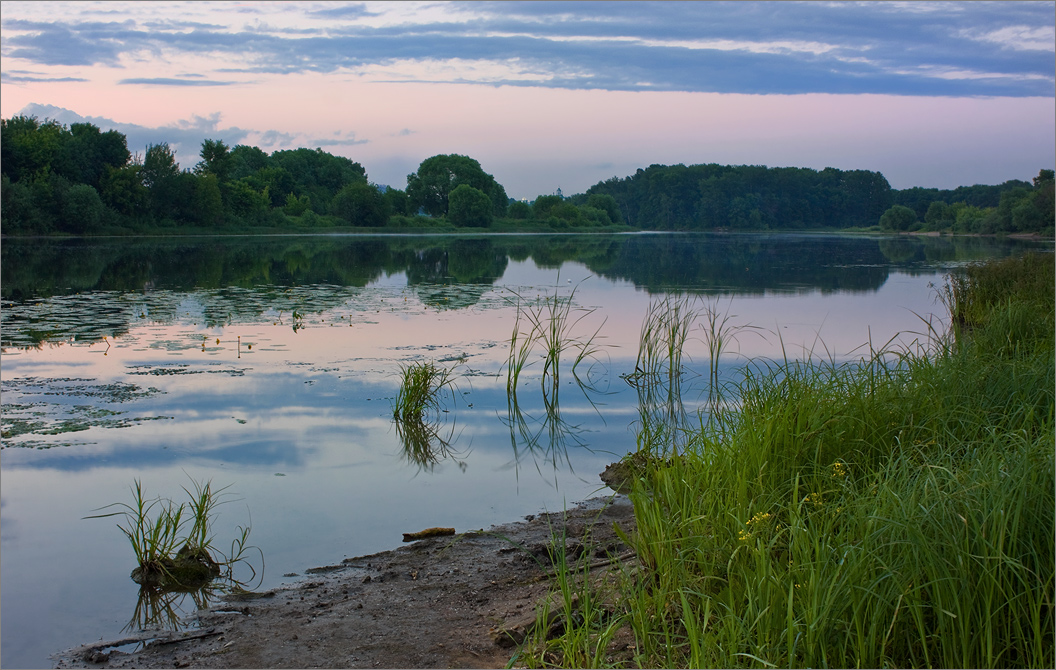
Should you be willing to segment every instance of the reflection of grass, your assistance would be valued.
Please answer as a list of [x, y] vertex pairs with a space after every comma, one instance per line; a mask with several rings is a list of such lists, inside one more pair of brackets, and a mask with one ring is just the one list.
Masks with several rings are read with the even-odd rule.
[[729, 309], [721, 310], [716, 302], [709, 302], [687, 296], [666, 295], [651, 301], [642, 325], [635, 371], [622, 377], [638, 391], [639, 420], [637, 440], [639, 451], [648, 451], [660, 455], [679, 452], [679, 439], [685, 439], [692, 427], [682, 401], [682, 389], [686, 368], [683, 363], [684, 349], [695, 327], [699, 327], [709, 360], [709, 374], [707, 390], [711, 409], [717, 410], [722, 400], [718, 369], [720, 358], [743, 331], [757, 332], [756, 327], [733, 324]]
[[[402, 444], [406, 458], [424, 469], [431, 469], [442, 459], [458, 455], [451, 447], [451, 440], [454, 430], [453, 425], [447, 438], [442, 437], [440, 415], [444, 408], [444, 398], [449, 392], [453, 398], [455, 377], [453, 368], [446, 368], [430, 361], [410, 363], [401, 367], [401, 384], [393, 405], [393, 413], [398, 436]], [[456, 366], [465, 360], [464, 356], [456, 360]], [[465, 468], [465, 461], [459, 461], [460, 467]]]
[[[560, 459], [571, 469], [568, 453], [569, 446], [586, 446], [579, 435], [583, 430], [577, 425], [570, 424], [562, 418], [559, 397], [563, 360], [574, 352], [575, 356], [564, 363], [576, 385], [593, 405], [589, 393], [596, 390], [591, 386], [589, 371], [581, 378], [578, 367], [585, 361], [595, 358], [601, 349], [597, 341], [603, 324], [589, 334], [578, 334], [580, 323], [596, 310], [574, 307], [575, 287], [568, 296], [562, 297], [556, 292], [531, 301], [516, 294], [516, 319], [510, 340], [510, 348], [506, 363], [508, 411], [507, 420], [516, 464], [520, 464], [524, 451], [535, 457], [536, 467], [542, 475], [539, 461], [549, 462], [556, 471]], [[544, 414], [540, 420], [523, 413], [518, 396], [518, 388], [522, 372], [532, 361], [533, 354], [542, 358], [543, 368], [540, 377]]]
[[428, 420], [416, 419], [396, 422], [397, 434], [403, 447], [404, 454], [407, 460], [417, 465], [422, 470], [432, 470], [440, 461], [450, 458], [454, 459], [461, 469], [465, 471], [466, 465], [463, 454], [456, 451], [451, 444], [454, 437], [454, 426], [453, 424], [445, 437], [441, 435], [442, 426], [438, 418]]
[[540, 463], [547, 463], [555, 473], [563, 466], [568, 468], [569, 472], [573, 472], [572, 464], [568, 453], [569, 447], [584, 447], [588, 445], [580, 435], [585, 431], [581, 426], [571, 424], [562, 417], [559, 405], [552, 406], [546, 405], [541, 417], [525, 414], [517, 399], [516, 392], [508, 397], [508, 413], [505, 422], [510, 430], [510, 438], [514, 456], [514, 465], [518, 467], [525, 456], [531, 456], [540, 475], [544, 474]]

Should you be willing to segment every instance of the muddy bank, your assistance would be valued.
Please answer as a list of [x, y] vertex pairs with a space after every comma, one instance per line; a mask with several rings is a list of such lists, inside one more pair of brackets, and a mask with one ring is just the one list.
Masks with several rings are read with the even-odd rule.
[[[52, 657], [60, 668], [134, 667], [139, 668], [183, 667], [226, 668], [380, 667], [387, 668], [504, 667], [516, 650], [516, 644], [535, 620], [535, 606], [548, 595], [554, 537], [564, 546], [567, 555], [598, 570], [609, 570], [629, 554], [614, 530], [614, 523], [627, 533], [634, 529], [633, 508], [625, 496], [592, 499], [566, 512], [532, 515], [521, 521], [487, 529], [421, 539], [391, 551], [345, 560], [341, 564], [311, 569], [303, 581], [242, 599], [232, 599], [198, 612], [192, 628], [181, 633], [151, 632], [79, 647]], [[118, 650], [136, 642], [143, 642], [139, 651]]]

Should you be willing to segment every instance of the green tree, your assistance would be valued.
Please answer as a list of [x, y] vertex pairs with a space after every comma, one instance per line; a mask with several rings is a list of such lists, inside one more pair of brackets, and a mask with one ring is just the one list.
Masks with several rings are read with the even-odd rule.
[[119, 168], [108, 166], [101, 180], [100, 187], [100, 195], [106, 205], [121, 215], [132, 217], [140, 217], [147, 213], [149, 193], [143, 182], [142, 167], [141, 163], [131, 163]]
[[228, 209], [232, 214], [249, 222], [255, 223], [259, 221], [271, 204], [268, 196], [254, 189], [249, 182], [249, 178], [245, 178], [235, 181], [229, 182], [226, 190], [227, 204]]
[[911, 209], [901, 205], [894, 205], [885, 212], [880, 218], [879, 224], [884, 230], [901, 231], [906, 231], [911, 229], [911, 227], [917, 223], [917, 214]]
[[200, 155], [201, 160], [195, 167], [194, 172], [199, 175], [214, 175], [220, 184], [229, 180], [232, 166], [230, 150], [222, 140], [215, 140], [205, 139], [202, 144]]
[[237, 145], [229, 152], [230, 180], [238, 180], [249, 176], [270, 165], [270, 159], [267, 153], [257, 147], [242, 145]]
[[346, 185], [353, 182], [367, 183], [366, 172], [360, 164], [347, 158], [332, 155], [319, 149], [313, 150], [303, 148], [290, 151], [276, 151], [270, 157], [268, 167], [281, 168], [293, 178], [289, 190], [280, 191], [281, 198], [280, 203], [285, 201], [285, 193], [291, 192], [298, 196], [309, 195], [314, 210], [318, 212], [329, 212], [332, 199]]
[[88, 123], [75, 123], [70, 126], [69, 131], [61, 134], [61, 144], [55, 158], [55, 171], [75, 183], [84, 183], [92, 186], [98, 190], [108, 168], [119, 168], [127, 164], [131, 158], [125, 136], [117, 131], [111, 130], [104, 133], [95, 125]]
[[354, 182], [345, 186], [334, 196], [331, 207], [331, 213], [355, 226], [380, 227], [387, 223], [389, 216], [389, 209], [388, 202], [375, 186], [364, 182]]
[[388, 203], [391, 213], [395, 215], [406, 215], [411, 213], [409, 199], [405, 191], [391, 187], [387, 187], [383, 195]]
[[64, 128], [55, 120], [38, 121], [36, 117], [17, 116], [7, 120], [0, 120], [0, 168], [13, 182], [46, 178], [52, 172], [52, 165], [62, 144]]
[[175, 158], [175, 154], [167, 143], [154, 145], [148, 145], [141, 170], [144, 185], [148, 190], [151, 210], [158, 219], [176, 218], [176, 213], [182, 206], [179, 197], [177, 181], [181, 172]]
[[551, 216], [553, 209], [561, 204], [563, 200], [560, 196], [554, 195], [539, 195], [532, 204], [532, 215], [534, 219], [541, 220], [546, 220]]
[[290, 216], [299, 217], [310, 209], [310, 200], [307, 195], [298, 197], [291, 193], [288, 194], [283, 208], [285, 213]]
[[930, 230], [939, 230], [953, 221], [950, 220], [955, 219], [956, 214], [951, 212], [950, 206], [946, 203], [942, 201], [934, 201], [929, 206], [924, 218], [925, 223], [927, 223]]
[[195, 182], [193, 208], [192, 213], [197, 223], [207, 226], [216, 226], [222, 223], [224, 216], [224, 211], [219, 179], [217, 175], [212, 173], [208, 173], [198, 177]]
[[415, 212], [420, 208], [430, 215], [437, 216], [447, 215], [450, 193], [460, 185], [467, 185], [484, 192], [489, 198], [492, 212], [500, 216], [504, 214], [508, 200], [505, 191], [490, 174], [485, 173], [478, 162], [467, 156], [451, 154], [431, 156], [421, 163], [417, 172], [407, 176], [407, 193], [411, 207]]
[[6, 173], [0, 176], [0, 228], [5, 234], [12, 234], [26, 232], [44, 232], [46, 224], [41, 220], [40, 214], [33, 201], [33, 196], [30, 186], [23, 182], [12, 182]]
[[493, 204], [489, 196], [481, 190], [462, 183], [450, 192], [449, 201], [448, 219], [457, 226], [474, 227], [486, 227], [491, 224], [493, 216], [492, 212]]
[[60, 215], [60, 228], [73, 233], [80, 234], [91, 232], [99, 228], [103, 220], [106, 209], [95, 188], [87, 184], [74, 184], [65, 190], [59, 203]]
[[588, 196], [586, 204], [591, 207], [605, 211], [609, 220], [613, 223], [622, 223], [622, 218], [618, 204], [612, 195], [601, 193], [593, 193]]
[[523, 220], [531, 218], [532, 214], [531, 206], [522, 201], [514, 201], [508, 205], [507, 214], [509, 218], [517, 220]]

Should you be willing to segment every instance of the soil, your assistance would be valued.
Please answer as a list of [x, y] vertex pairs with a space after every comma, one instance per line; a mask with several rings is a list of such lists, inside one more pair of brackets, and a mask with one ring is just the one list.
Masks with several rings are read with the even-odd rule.
[[[427, 537], [390, 551], [345, 560], [341, 564], [310, 569], [305, 580], [262, 593], [234, 598], [199, 612], [189, 628], [181, 632], [147, 631], [115, 640], [84, 645], [55, 655], [56, 667], [227, 668], [381, 667], [386, 668], [504, 667], [509, 664], [525, 634], [536, 622], [536, 607], [550, 596], [554, 543], [563, 544], [567, 556], [599, 574], [631, 556], [613, 526], [628, 534], [634, 530], [633, 507], [624, 495], [590, 500], [566, 512], [532, 515], [523, 520], [485, 530]], [[117, 648], [139, 643], [140, 650], [127, 652]]]

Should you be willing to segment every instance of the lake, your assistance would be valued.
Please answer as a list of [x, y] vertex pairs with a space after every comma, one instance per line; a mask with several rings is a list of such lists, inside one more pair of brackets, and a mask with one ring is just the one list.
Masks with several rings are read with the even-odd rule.
[[[230, 488], [213, 526], [217, 548], [227, 549], [239, 526], [250, 526], [253, 551], [234, 574], [261, 590], [302, 578], [308, 568], [397, 547], [404, 533], [440, 525], [471, 531], [612, 492], [597, 477], [607, 464], [634, 450], [644, 398], [625, 376], [634, 374], [643, 319], [663, 296], [689, 296], [691, 308], [721, 316], [734, 336], [717, 362], [718, 382], [728, 384], [748, 361], [815, 356], [842, 362], [877, 348], [927, 342], [928, 322], [941, 329], [945, 310], [936, 299], [946, 272], [963, 263], [1053, 247], [1052, 243], [1009, 239], [785, 234], [628, 234], [624, 235], [318, 236], [56, 240], [4, 240], [2, 248], [2, 447], [0, 458], [2, 666], [48, 667], [50, 653], [93, 640], [117, 638], [125, 627], [144, 622], [144, 606], [169, 626], [211, 597], [185, 593], [145, 606], [131, 578], [135, 558], [115, 518], [85, 519], [111, 503], [132, 503], [132, 484], [140, 482], [146, 495], [183, 500], [196, 481]], [[530, 351], [511, 403], [506, 368], [514, 327], [524, 336], [530, 315], [554, 298], [569, 311], [560, 381], [544, 375], [543, 352]], [[425, 439], [392, 419], [402, 368], [420, 360], [450, 368], [454, 382]], [[683, 419], [707, 410], [711, 362], [699, 320], [684, 347]], [[572, 370], [573, 361], [587, 343], [585, 359]]]

